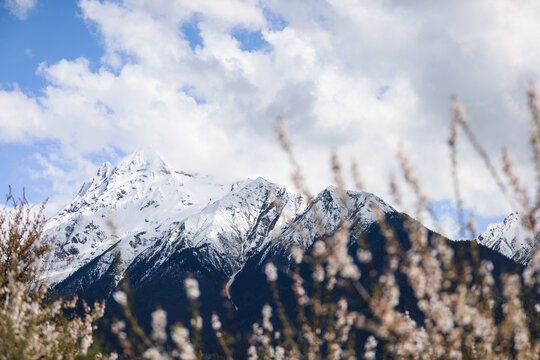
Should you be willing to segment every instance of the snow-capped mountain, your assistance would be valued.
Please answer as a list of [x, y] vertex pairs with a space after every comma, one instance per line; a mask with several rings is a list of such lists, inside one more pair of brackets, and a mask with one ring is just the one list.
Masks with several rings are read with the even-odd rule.
[[55, 247], [53, 255], [49, 262], [47, 275], [53, 284], [64, 279], [85, 264], [102, 254], [114, 245], [118, 248], [123, 263], [128, 264], [142, 251], [164, 236], [177, 221], [199, 211], [211, 201], [224, 195], [230, 188], [212, 182], [210, 178], [175, 171], [168, 167], [156, 154], [137, 152], [121, 161], [116, 167], [107, 162], [98, 169], [96, 176], [84, 183], [74, 200], [57, 215], [47, 223], [45, 234], [55, 238]]
[[512, 259], [520, 263], [525, 265], [530, 261], [533, 251], [539, 243], [539, 238], [534, 239], [534, 235], [522, 225], [522, 219], [518, 213], [512, 213], [500, 223], [490, 225], [486, 232], [479, 236], [477, 240], [480, 244], [495, 250]]
[[245, 261], [272, 240], [278, 230], [294, 219], [305, 208], [305, 204], [300, 196], [288, 192], [284, 187], [271, 183], [264, 179], [259, 178], [238, 183], [229, 193], [209, 203], [199, 211], [179, 220], [164, 237], [142, 253], [138, 260], [142, 260], [153, 263], [150, 269], [155, 269], [169, 259], [174, 254], [182, 251], [187, 248], [198, 249], [206, 254], [204, 260], [212, 264], [214, 268], [228, 277], [240, 269]]
[[[357, 261], [361, 273], [382, 274], [387, 262], [384, 232], [380, 229], [376, 213], [383, 215], [385, 223], [393, 229], [403, 249], [411, 248], [407, 225], [414, 220], [395, 210], [375, 195], [365, 192], [346, 191], [345, 199], [340, 198], [337, 189], [331, 186], [323, 190], [309, 203], [284, 187], [260, 178], [228, 184], [219, 184], [210, 177], [174, 171], [156, 155], [138, 152], [123, 160], [117, 165], [103, 164], [94, 177], [84, 184], [74, 200], [47, 224], [46, 233], [55, 237], [55, 250], [45, 267], [56, 294], [69, 297], [76, 294], [87, 300], [108, 299], [106, 318], [121, 316], [121, 311], [111, 298], [111, 294], [121, 280], [126, 279], [133, 293], [133, 307], [146, 327], [150, 326], [150, 314], [158, 305], [166, 310], [170, 322], [189, 323], [191, 316], [183, 284], [187, 277], [197, 278], [201, 290], [200, 313], [204, 316], [203, 337], [210, 340], [213, 335], [209, 314], [216, 312], [225, 320], [233, 310], [236, 323], [242, 331], [247, 330], [260, 315], [261, 306], [271, 301], [273, 296], [268, 286], [264, 270], [267, 263], [272, 260], [280, 273], [277, 284], [290, 317], [295, 318], [296, 301], [291, 291], [290, 276], [294, 263], [290, 249], [294, 246], [303, 247], [309, 254], [316, 239], [334, 235], [345, 219], [350, 221], [349, 252], [355, 260], [360, 242], [369, 248], [373, 256], [372, 269]], [[493, 262], [495, 270], [514, 269], [517, 264], [492, 250], [480, 245], [479, 256]], [[405, 281], [399, 280], [404, 308], [419, 319], [413, 295]], [[470, 254], [470, 241], [448, 242], [456, 253]], [[302, 264], [307, 290], [312, 277], [310, 264]], [[351, 306], [366, 307], [352, 298]], [[426, 234], [430, 237], [434, 234], [426, 228]]]
[[99, 168], [97, 175], [83, 185], [75, 199], [47, 224], [46, 234], [55, 237], [55, 251], [49, 262], [47, 275], [52, 284], [60, 283], [88, 264], [92, 263], [91, 278], [96, 281], [109, 271], [115, 262], [115, 256], [120, 255], [121, 270], [116, 279], [133, 264], [142, 262], [153, 265], [146, 267], [145, 278], [175, 254], [187, 249], [196, 249], [203, 254], [204, 261], [228, 278], [241, 269], [245, 261], [269, 245], [287, 248], [293, 245], [310, 246], [314, 239], [333, 233], [344, 219], [352, 217], [365, 227], [373, 222], [372, 206], [376, 204], [383, 213], [396, 211], [380, 199], [370, 193], [348, 192], [346, 205], [338, 196], [335, 188], [330, 187], [321, 192], [310, 205], [306, 204], [300, 195], [291, 193], [284, 187], [259, 178], [226, 185], [217, 184], [207, 177], [174, 171], [156, 155], [138, 152], [121, 161], [116, 167], [106, 162]]

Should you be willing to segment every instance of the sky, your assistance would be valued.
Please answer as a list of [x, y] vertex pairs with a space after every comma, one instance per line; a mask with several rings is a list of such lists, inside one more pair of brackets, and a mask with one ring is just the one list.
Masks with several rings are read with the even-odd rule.
[[[291, 167], [276, 138], [275, 118], [282, 117], [309, 187], [315, 192], [334, 182], [330, 164], [332, 150], [340, 157], [348, 184], [353, 187], [349, 171], [352, 160], [357, 162], [367, 190], [392, 203], [388, 182], [389, 176], [402, 176], [396, 154], [400, 148], [408, 157], [425, 192], [450, 236], [456, 232], [449, 154], [450, 96], [455, 96], [466, 106], [472, 129], [496, 166], [500, 168], [500, 152], [503, 147], [509, 150], [517, 173], [531, 192], [534, 186], [528, 141], [529, 121], [526, 92], [530, 84], [538, 83], [540, 71], [540, 3], [531, 0], [457, 1], [342, 0], [312, 1], [286, 0], [122, 0], [108, 1], [0, 0], [0, 188], [25, 189], [29, 200], [37, 203], [48, 197], [50, 215], [66, 204], [103, 161], [115, 162], [137, 149], [155, 150], [175, 169], [211, 175], [223, 182], [259, 176], [290, 186]], [[465, 206], [478, 217], [480, 231], [512, 211], [471, 146], [462, 135], [458, 140], [459, 177]], [[401, 181], [405, 212], [413, 208], [411, 190]]]

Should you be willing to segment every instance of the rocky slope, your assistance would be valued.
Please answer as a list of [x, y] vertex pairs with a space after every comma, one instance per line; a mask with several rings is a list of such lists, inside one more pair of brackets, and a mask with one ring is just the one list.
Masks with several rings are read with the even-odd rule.
[[517, 213], [512, 213], [500, 223], [490, 225], [485, 233], [479, 236], [477, 241], [481, 244], [498, 252], [522, 264], [526, 265], [530, 261], [533, 251], [538, 244], [539, 240], [537, 237], [535, 240], [532, 233], [523, 227], [520, 215]]

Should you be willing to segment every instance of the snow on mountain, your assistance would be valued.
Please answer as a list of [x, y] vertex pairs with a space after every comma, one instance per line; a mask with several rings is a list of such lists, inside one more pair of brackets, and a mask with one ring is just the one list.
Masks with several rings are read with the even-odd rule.
[[512, 213], [500, 223], [489, 225], [487, 231], [478, 237], [477, 241], [483, 245], [497, 251], [510, 258], [522, 264], [527, 264], [531, 257], [533, 251], [538, 243], [539, 238], [533, 239], [533, 234], [528, 230], [523, 227], [520, 215], [516, 213]]
[[92, 265], [93, 276], [98, 278], [114, 264], [113, 246], [118, 250], [124, 270], [137, 261], [148, 264], [148, 273], [184, 249], [195, 249], [205, 257], [204, 261], [229, 278], [242, 267], [246, 260], [263, 249], [270, 243], [286, 248], [296, 244], [307, 248], [317, 238], [335, 232], [343, 220], [350, 219], [365, 227], [374, 221], [373, 204], [384, 212], [396, 211], [370, 193], [347, 192], [347, 201], [344, 205], [333, 186], [321, 192], [311, 204], [306, 204], [301, 196], [290, 192], [284, 187], [260, 178], [224, 185], [217, 184], [207, 177], [174, 171], [156, 155], [138, 152], [121, 161], [116, 167], [106, 162], [99, 169], [96, 176], [84, 184], [74, 200], [46, 225], [46, 234], [56, 237], [54, 254], [48, 262], [46, 275], [52, 284], [57, 284], [93, 260], [99, 263]]
[[288, 243], [306, 247], [310, 246], [314, 240], [334, 233], [345, 219], [349, 220], [353, 222], [357, 222], [361, 229], [364, 229], [376, 220], [375, 207], [383, 214], [397, 211], [382, 200], [371, 193], [350, 191], [346, 191], [346, 204], [339, 197], [337, 187], [330, 186], [325, 189], [314, 199], [312, 204], [296, 219], [294, 223], [282, 229], [279, 233], [271, 234], [275, 237], [279, 238]]
[[223, 196], [230, 189], [222, 185], [216, 184], [206, 177], [174, 171], [155, 154], [137, 152], [122, 160], [116, 167], [105, 162], [92, 179], [84, 183], [74, 200], [46, 224], [45, 234], [55, 238], [55, 245], [54, 253], [48, 263], [46, 275], [53, 284], [62, 280], [82, 266], [103, 253], [116, 243], [123, 262], [127, 264], [142, 251], [159, 239], [172, 227], [174, 222], [200, 210], [213, 199]]
[[175, 252], [181, 251], [185, 248], [207, 248], [217, 256], [209, 256], [208, 260], [217, 269], [229, 276], [240, 268], [246, 259], [263, 247], [270, 239], [269, 234], [275, 229], [279, 229], [290, 222], [305, 208], [305, 204], [301, 196], [290, 193], [284, 187], [271, 183], [260, 177], [255, 180], [249, 180], [236, 184], [232, 190], [221, 198], [210, 203], [198, 212], [183, 219], [171, 230], [165, 241], [161, 241], [141, 255], [146, 261], [153, 260], [158, 265], [164, 262]]

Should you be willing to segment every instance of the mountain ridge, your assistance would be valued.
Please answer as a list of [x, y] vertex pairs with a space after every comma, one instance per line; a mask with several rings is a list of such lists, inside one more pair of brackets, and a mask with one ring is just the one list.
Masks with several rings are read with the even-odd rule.
[[[353, 218], [365, 228], [377, 220], [371, 206], [378, 206], [382, 213], [392, 213], [397, 211], [372, 193], [346, 191], [346, 205], [342, 202], [335, 187], [330, 186], [320, 192], [309, 205], [300, 195], [288, 191], [284, 186], [272, 183], [260, 177], [227, 184], [216, 183], [212, 178], [173, 170], [157, 154], [138, 151], [120, 161], [115, 167], [107, 161], [99, 167], [95, 176], [83, 184], [73, 201], [46, 223], [45, 234], [56, 238], [54, 253], [47, 263], [46, 274], [53, 286], [60, 283], [86, 264], [108, 252], [114, 244], [126, 269], [142, 254], [149, 259], [157, 259], [156, 265], [162, 264], [171, 254], [184, 248], [202, 248], [208, 244], [208, 255], [219, 269], [230, 278], [239, 271], [245, 262], [269, 243], [281, 242], [284, 247], [309, 247], [313, 240], [333, 232], [345, 218]], [[494, 225], [478, 238], [478, 242], [526, 265], [534, 246], [526, 247], [520, 242], [506, 240], [505, 236], [515, 233], [517, 215], [510, 215], [502, 224]], [[95, 273], [102, 276], [102, 270]]]
[[531, 231], [527, 230], [523, 225], [521, 215], [515, 212], [507, 216], [501, 223], [491, 224], [485, 232], [476, 239], [477, 242], [487, 247], [497, 251], [509, 258], [524, 265], [528, 264], [536, 247], [538, 246], [539, 238], [535, 238]]
[[[334, 187], [329, 186], [316, 196], [312, 204], [307, 204], [301, 196], [287, 190], [284, 186], [272, 183], [260, 177], [225, 185], [212, 182], [208, 177], [175, 171], [156, 155], [137, 152], [124, 159], [114, 166], [107, 162], [98, 168], [96, 176], [84, 183], [74, 200], [46, 224], [46, 235], [56, 236], [54, 254], [48, 265], [47, 275], [53, 285], [60, 283], [92, 260], [107, 253], [113, 244], [118, 251], [122, 262], [127, 269], [139, 255], [151, 259], [158, 258], [156, 265], [163, 263], [171, 254], [184, 248], [202, 248], [207, 244], [209, 256], [229, 278], [242, 267], [243, 263], [270, 242], [285, 241], [290, 245], [309, 246], [314, 239], [335, 230], [348, 213], [358, 211], [356, 215], [367, 225], [376, 220], [371, 211], [372, 204], [378, 206], [383, 213], [396, 211], [373, 194], [347, 191], [347, 204], [343, 204]], [[307, 234], [301, 234], [298, 230], [298, 225], [309, 230]], [[322, 223], [316, 226], [318, 213], [322, 215]], [[97, 276], [102, 276], [102, 271], [96, 271]]]

